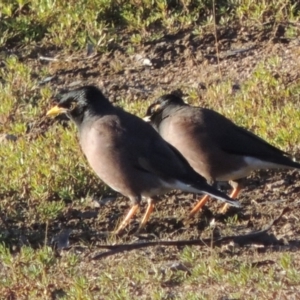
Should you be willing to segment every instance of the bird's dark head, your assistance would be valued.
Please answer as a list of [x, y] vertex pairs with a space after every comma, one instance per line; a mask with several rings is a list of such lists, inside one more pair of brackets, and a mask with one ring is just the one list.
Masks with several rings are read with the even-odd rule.
[[54, 97], [57, 105], [55, 106], [46, 113], [50, 116], [55, 116], [63, 113], [65, 114], [76, 123], [81, 123], [85, 115], [92, 115], [100, 113], [107, 107], [111, 107], [111, 103], [109, 102], [98, 88], [94, 86], [85, 86], [69, 91], [65, 91], [60, 93]]
[[160, 123], [162, 119], [168, 115], [173, 108], [177, 108], [186, 105], [181, 97], [178, 96], [173, 94], [167, 94], [160, 97], [153, 102], [148, 108], [145, 116], [144, 119], [147, 122], [151, 122], [153, 126], [154, 125], [158, 125], [158, 123]]

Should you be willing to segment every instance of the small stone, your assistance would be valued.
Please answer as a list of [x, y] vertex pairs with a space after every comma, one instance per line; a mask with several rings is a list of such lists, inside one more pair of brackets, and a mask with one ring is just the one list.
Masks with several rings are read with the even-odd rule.
[[0, 143], [9, 141], [13, 141], [13, 142], [17, 141], [18, 137], [14, 135], [10, 134], [4, 134], [6, 133], [0, 135]]

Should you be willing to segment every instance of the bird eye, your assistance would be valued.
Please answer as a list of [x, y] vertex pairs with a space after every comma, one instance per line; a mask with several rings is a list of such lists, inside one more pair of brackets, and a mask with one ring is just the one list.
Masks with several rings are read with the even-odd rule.
[[161, 104], [156, 104], [152, 107], [152, 111], [154, 112], [158, 112], [159, 111], [161, 106], [159, 105]]
[[78, 103], [74, 101], [72, 102], [71, 103], [69, 109], [70, 110], [72, 111], [77, 107]]

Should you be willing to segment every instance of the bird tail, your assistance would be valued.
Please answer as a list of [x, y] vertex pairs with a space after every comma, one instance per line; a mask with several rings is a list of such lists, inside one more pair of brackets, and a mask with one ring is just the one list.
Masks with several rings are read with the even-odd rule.
[[237, 207], [237, 208], [241, 207], [241, 204], [237, 201], [234, 200], [224, 193], [220, 191], [206, 183], [202, 182], [201, 181], [201, 185], [195, 184], [189, 185], [189, 189], [187, 190], [188, 192], [197, 193], [204, 193], [209, 195], [214, 198], [215, 198], [220, 201], [226, 203], [231, 206]]
[[286, 159], [281, 163], [280, 164], [279, 169], [282, 166], [283, 169], [284, 167], [292, 169], [292, 168], [299, 169], [300, 169], [300, 163], [293, 160], [287, 157], [283, 157]]

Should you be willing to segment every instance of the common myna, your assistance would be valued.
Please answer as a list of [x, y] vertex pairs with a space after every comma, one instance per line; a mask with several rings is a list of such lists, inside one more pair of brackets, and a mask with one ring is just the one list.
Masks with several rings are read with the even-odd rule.
[[76, 124], [79, 132], [79, 140], [83, 151], [90, 165], [98, 176], [111, 188], [129, 198], [132, 203], [132, 207], [119, 227], [117, 232], [121, 231], [135, 214], [142, 198], [147, 198], [148, 206], [141, 223], [141, 227], [146, 223], [154, 207], [153, 197], [177, 189], [187, 192], [196, 193], [205, 193], [233, 206], [240, 207], [239, 203], [228, 196], [207, 184], [206, 180], [195, 171], [175, 148], [169, 144], [148, 124], [141, 119], [129, 113], [118, 107], [113, 106], [96, 86], [84, 86], [68, 92], [64, 92], [57, 97], [58, 104], [46, 113], [53, 116], [64, 113]]
[[[300, 164], [290, 159], [286, 153], [268, 143], [261, 138], [243, 128], [236, 125], [231, 121], [222, 115], [210, 109], [190, 106], [183, 101], [180, 97], [172, 94], [168, 94], [162, 96], [153, 102], [148, 108], [144, 120], [150, 122], [153, 126], [167, 142], [174, 146], [187, 160], [194, 170], [207, 179], [208, 182], [223, 181], [228, 181], [233, 188], [230, 198], [236, 198], [242, 188], [241, 179], [247, 176], [254, 170], [280, 168], [300, 168]], [[190, 213], [191, 216], [198, 212], [208, 200], [207, 194], [197, 204]], [[224, 213], [227, 209], [226, 203], [222, 210]]]

